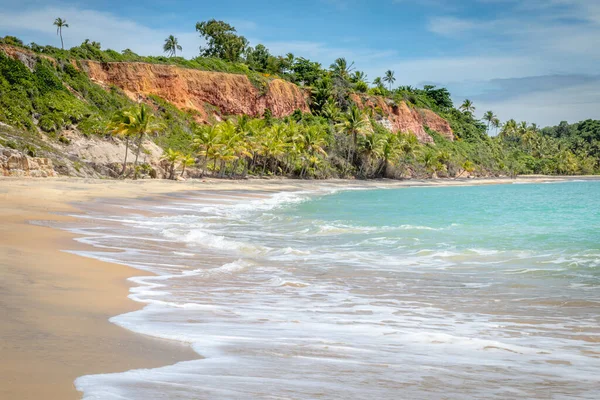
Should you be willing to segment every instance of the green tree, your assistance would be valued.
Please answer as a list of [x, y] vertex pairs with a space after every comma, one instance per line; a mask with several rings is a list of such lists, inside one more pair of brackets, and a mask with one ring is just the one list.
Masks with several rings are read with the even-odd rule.
[[64, 49], [64, 46], [62, 34], [62, 29], [64, 28], [68, 28], [69, 26], [66, 21], [59, 17], [60, 18], [56, 18], [53, 24], [57, 27], [57, 33], [60, 37], [61, 43], [61, 49], [65, 50]]
[[233, 62], [237, 62], [248, 46], [248, 42], [246, 38], [237, 34], [234, 27], [222, 21], [212, 20], [196, 23], [196, 31], [206, 40], [207, 46], [200, 48], [200, 55], [206, 57], [216, 57]]
[[352, 148], [348, 153], [347, 160], [349, 163], [353, 161], [357, 150], [358, 135], [365, 135], [371, 132], [371, 125], [369, 120], [361, 110], [357, 106], [353, 105], [348, 112], [343, 114], [340, 123], [338, 123], [337, 127], [340, 132], [348, 134], [352, 137]]
[[114, 135], [123, 137], [126, 143], [125, 154], [122, 168], [120, 176], [124, 175], [126, 169], [127, 161], [129, 150], [130, 138], [134, 133], [132, 129], [133, 123], [131, 114], [125, 111], [121, 110], [115, 113], [112, 118], [110, 122], [108, 127], [110, 132]]
[[384, 82], [387, 82], [389, 86], [389, 87], [390, 92], [393, 84], [396, 80], [394, 76], [394, 71], [391, 70], [387, 70], [383, 79]]
[[132, 110], [126, 112], [128, 116], [128, 121], [126, 127], [129, 130], [133, 136], [137, 136], [137, 146], [134, 164], [134, 179], [137, 179], [137, 165], [142, 145], [142, 141], [145, 135], [153, 132], [157, 132], [163, 128], [161, 124], [156, 121], [156, 117], [151, 111], [148, 106], [144, 104], [141, 104]]
[[489, 134], [490, 127], [495, 119], [497, 118], [495, 114], [491, 111], [487, 111], [484, 115], [483, 119], [487, 122], [487, 133]]
[[166, 161], [169, 165], [168, 169], [169, 171], [169, 179], [172, 179], [171, 180], [175, 179], [175, 170], [177, 162], [180, 161], [181, 157], [182, 157], [181, 153], [170, 148], [168, 148], [161, 158], [161, 161]]
[[349, 79], [350, 74], [353, 70], [354, 62], [348, 64], [345, 58], [338, 58], [331, 64], [330, 68], [333, 74], [345, 80]]
[[191, 156], [193, 155], [187, 154], [189, 155], [181, 155], [180, 161], [182, 169], [181, 174], [180, 176], [183, 177], [186, 170], [186, 167], [191, 167], [195, 165], [196, 161], [195, 157]]
[[461, 103], [460, 110], [464, 113], [472, 114], [475, 112], [475, 108], [473, 103], [471, 100], [467, 99], [465, 99], [462, 104]]
[[178, 39], [174, 36], [173, 35], [169, 35], [165, 40], [163, 47], [164, 52], [169, 54], [169, 56], [174, 57], [178, 56], [177, 55], [177, 50], [182, 51], [182, 46], [178, 44]]
[[249, 47], [246, 51], [246, 61], [250, 68], [260, 71], [267, 71], [269, 64], [269, 62], [272, 57], [267, 48], [263, 44], [258, 44], [255, 48]]

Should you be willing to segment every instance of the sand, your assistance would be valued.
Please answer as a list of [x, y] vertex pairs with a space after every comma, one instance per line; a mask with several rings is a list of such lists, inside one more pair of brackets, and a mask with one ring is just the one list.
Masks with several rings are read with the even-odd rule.
[[[402, 186], [486, 184], [512, 182], [506, 179], [446, 181], [338, 181], [316, 182], [281, 180], [172, 182], [168, 181], [122, 181], [67, 179], [24, 179], [0, 178], [0, 330], [0, 399], [74, 399], [82, 397], [72, 383], [78, 376], [161, 366], [200, 357], [186, 345], [135, 334], [108, 322], [110, 317], [140, 308], [140, 304], [127, 299], [129, 284], [126, 279], [141, 273], [129, 267], [97, 261], [61, 251], [86, 249], [84, 245], [75, 242], [69, 232], [29, 223], [29, 221], [67, 221], [74, 218], [63, 214], [77, 212], [74, 204], [100, 198], [112, 197], [123, 199], [189, 190], [216, 190], [215, 202], [220, 190], [261, 190], [276, 191], [308, 188], [317, 184], [345, 186], [390, 187]], [[561, 179], [544, 177], [530, 177], [518, 180], [522, 182], [537, 182]]]

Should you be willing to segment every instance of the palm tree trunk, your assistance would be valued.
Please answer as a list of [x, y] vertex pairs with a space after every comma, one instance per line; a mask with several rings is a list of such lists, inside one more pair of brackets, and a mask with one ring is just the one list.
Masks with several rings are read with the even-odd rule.
[[129, 140], [129, 136], [126, 136], [126, 149], [125, 156], [121, 173], [120, 172], [120, 176], [124, 175], [126, 168], [127, 160], [128, 156]]
[[137, 166], [139, 155], [141, 147], [141, 142], [143, 137], [143, 133], [139, 138], [137, 144], [137, 148], [136, 155], [134, 163], [134, 180], [136, 180], [138, 175]]
[[180, 175], [183, 179], [183, 176], [185, 172], [186, 168], [186, 165], [187, 164], [183, 163], [181, 175]]
[[64, 50], [64, 46], [62, 34], [62, 27], [59, 27], [59, 33], [61, 41], [61, 49]]

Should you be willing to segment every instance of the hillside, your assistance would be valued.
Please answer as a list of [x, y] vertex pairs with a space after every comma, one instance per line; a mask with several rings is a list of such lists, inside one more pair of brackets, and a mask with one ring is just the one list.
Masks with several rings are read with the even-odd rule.
[[[597, 155], [588, 147], [575, 146], [575, 142], [549, 136], [525, 124], [506, 123], [499, 137], [488, 137], [489, 126], [475, 119], [471, 109], [454, 109], [448, 91], [431, 86], [420, 89], [403, 87], [388, 91], [380, 82], [369, 88], [358, 70], [352, 74], [344, 59], [338, 59], [328, 70], [303, 58], [289, 60], [272, 71], [255, 67], [250, 51], [243, 63], [203, 57], [190, 60], [160, 57], [141, 57], [129, 51], [100, 50], [100, 45], [92, 42], [67, 50], [23, 44], [15, 38], [7, 37], [0, 42], [0, 121], [4, 124], [0, 130], [0, 168], [4, 175], [51, 176], [51, 169], [59, 174], [103, 177], [133, 176], [174, 178], [179, 167], [182, 176], [191, 177], [206, 174], [234, 177], [274, 175], [321, 178], [332, 177], [389, 178], [493, 176], [533, 173], [589, 173], [599, 170]], [[145, 104], [156, 128], [138, 134], [124, 126], [123, 113], [132, 116], [146, 113], [138, 104]], [[38, 172], [36, 165], [44, 165], [43, 172]], [[16, 162], [17, 155], [27, 160]]]

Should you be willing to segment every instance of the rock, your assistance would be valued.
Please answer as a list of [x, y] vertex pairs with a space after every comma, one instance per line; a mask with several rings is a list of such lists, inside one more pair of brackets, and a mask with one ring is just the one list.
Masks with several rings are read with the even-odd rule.
[[52, 161], [48, 158], [30, 157], [16, 150], [8, 149], [0, 149], [0, 171], [3, 176], [10, 176], [23, 177], [27, 176], [36, 177], [44, 177], [55, 176], [57, 175], [54, 170]]
[[401, 131], [406, 133], [411, 132], [423, 143], [430, 143], [434, 141], [429, 134], [425, 131], [425, 126], [438, 132], [450, 140], [455, 138], [448, 122], [430, 110], [424, 109], [414, 109], [410, 107], [404, 102], [397, 104], [391, 100], [378, 96], [372, 96], [352, 94], [350, 98], [360, 109], [371, 108], [376, 116], [380, 113], [378, 121], [381, 125], [393, 132]]
[[[82, 68], [92, 80], [105, 86], [114, 85], [122, 89], [130, 98], [137, 100], [152, 94], [161, 97], [182, 109], [192, 109], [199, 112], [204, 123], [217, 116], [219, 112], [225, 115], [240, 115], [261, 116], [268, 107], [272, 112], [274, 117], [286, 116], [298, 109], [304, 112], [310, 112], [307, 103], [308, 93], [292, 83], [279, 79], [271, 80], [265, 88], [260, 90], [254, 86], [246, 75], [225, 73], [182, 68], [177, 66], [156, 64], [124, 62], [101, 63], [87, 60], [80, 60]], [[212, 111], [207, 109], [206, 104], [212, 105]]]

